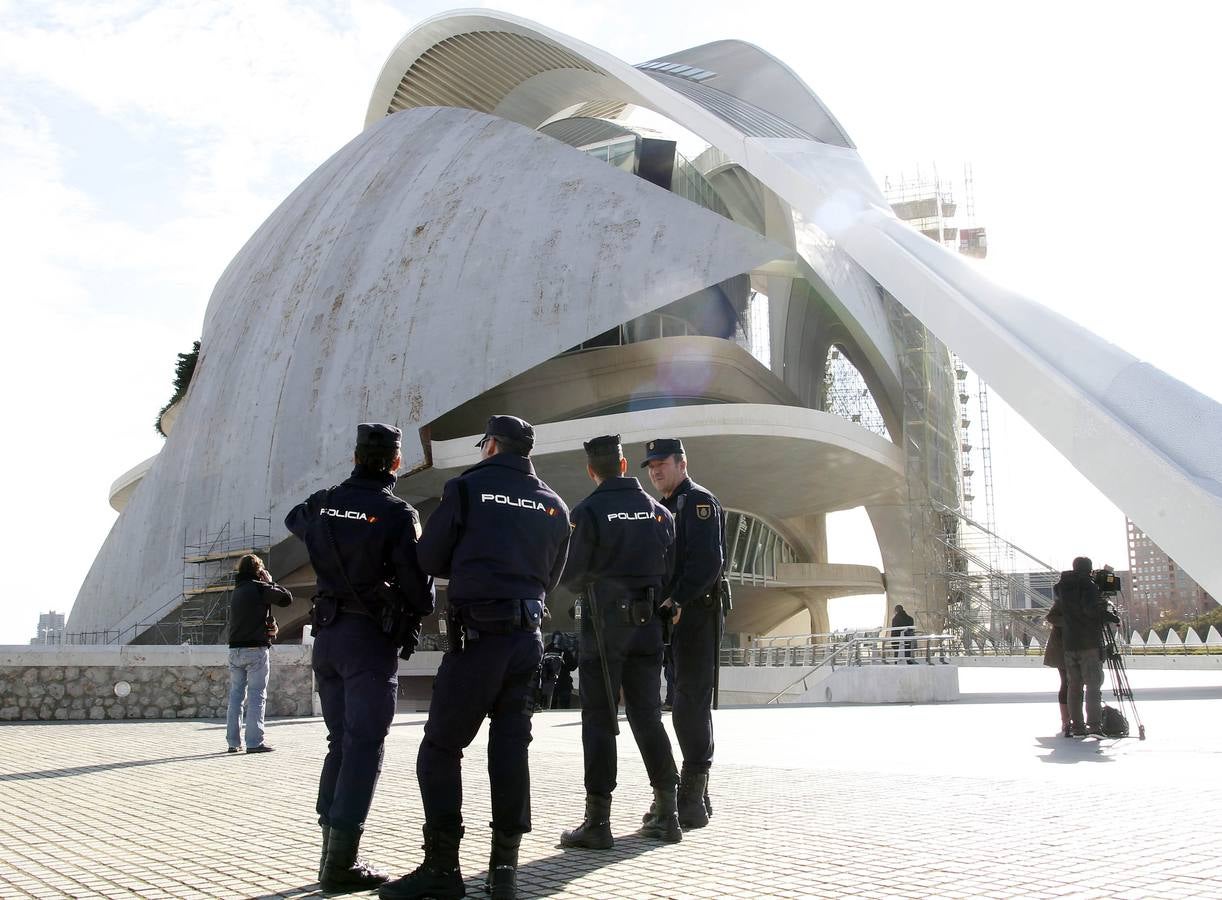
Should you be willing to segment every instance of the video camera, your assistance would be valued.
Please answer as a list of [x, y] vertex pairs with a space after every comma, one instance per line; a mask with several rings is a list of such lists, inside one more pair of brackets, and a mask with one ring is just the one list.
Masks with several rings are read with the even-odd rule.
[[1091, 573], [1092, 580], [1102, 595], [1114, 595], [1119, 593], [1121, 589], [1120, 580], [1118, 576], [1110, 565], [1105, 565], [1104, 567]]

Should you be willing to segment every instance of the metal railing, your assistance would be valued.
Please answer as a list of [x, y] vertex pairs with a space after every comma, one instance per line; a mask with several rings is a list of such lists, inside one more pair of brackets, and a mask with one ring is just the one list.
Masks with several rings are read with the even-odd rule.
[[904, 634], [902, 629], [886, 628], [866, 631], [768, 637], [755, 639], [748, 648], [721, 648], [720, 661], [722, 666], [756, 666], [763, 667], [818, 666], [851, 650], [853, 654], [846, 664], [869, 665], [890, 663], [912, 659], [916, 661], [932, 660], [936, 656], [940, 661], [954, 653], [957, 636], [946, 634]]
[[[721, 648], [720, 665], [732, 667], [800, 667], [817, 668], [827, 663], [846, 665], [892, 664], [912, 659], [917, 662], [948, 663], [952, 658], [978, 656], [1043, 658], [1044, 646], [1036, 640], [1027, 645], [1020, 643], [965, 643], [961, 633], [903, 635], [900, 629], [882, 629], [839, 633], [774, 636], [754, 639], [749, 647]], [[1131, 644], [1121, 634], [1115, 634], [1115, 640], [1122, 654], [1129, 656], [1163, 656], [1222, 655], [1222, 643], [1143, 646]]]
[[[819, 641], [844, 635], [816, 635], [760, 639], [764, 642], [787, 642], [776, 646], [722, 649], [721, 665], [768, 665], [802, 667], [806, 668], [768, 700], [768, 704], [776, 703], [801, 683], [800, 693], [807, 691], [810, 679], [825, 669], [835, 670], [837, 665], [846, 666], [917, 664], [948, 664], [954, 635], [923, 635], [905, 634], [903, 629], [884, 628], [874, 633], [856, 632], [837, 643]], [[804, 637], [811, 640], [807, 645], [792, 643]], [[733, 662], [735, 653], [741, 653], [743, 662]]]

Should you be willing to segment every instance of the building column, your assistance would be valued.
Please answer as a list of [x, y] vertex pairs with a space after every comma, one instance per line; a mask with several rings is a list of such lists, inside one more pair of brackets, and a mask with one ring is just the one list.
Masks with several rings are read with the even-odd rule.
[[947, 610], [946, 578], [941, 577], [940, 554], [929, 530], [933, 523], [914, 522], [911, 507], [905, 503], [866, 506], [875, 533], [882, 558], [888, 605], [884, 626], [889, 624], [891, 612], [896, 604], [903, 605], [915, 620], [918, 632], [938, 633], [945, 627]]

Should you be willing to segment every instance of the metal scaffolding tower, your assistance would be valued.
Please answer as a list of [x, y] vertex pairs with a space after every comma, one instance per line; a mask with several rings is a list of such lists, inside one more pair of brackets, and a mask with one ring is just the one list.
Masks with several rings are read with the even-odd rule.
[[883, 437], [890, 438], [883, 416], [859, 371], [839, 346], [832, 346], [829, 351], [825, 366], [824, 410], [845, 418]]
[[967, 388], [968, 370], [957, 355], [952, 354], [952, 359], [956, 383], [956, 392], [959, 404], [960, 447], [961, 453], [961, 509], [966, 516], [972, 517], [974, 496], [973, 484], [974, 468], [971, 457], [970, 417], [969, 404], [971, 398]]
[[[981, 523], [936, 502], [932, 506], [941, 514], [944, 527], [937, 540], [943, 549], [943, 574], [948, 584], [948, 628], [959, 634], [963, 648], [969, 653], [981, 650], [1012, 652], [1025, 648], [1033, 641], [1046, 644], [1049, 630], [1043, 619], [1051, 605], [1051, 599], [1033, 586], [1033, 578], [1040, 578], [1050, 587], [1060, 574], [1046, 563], [1001, 537]], [[995, 555], [1014, 561], [1004, 570], [991, 563], [989, 557]], [[1021, 561], [1024, 572], [1015, 572], [1016, 564]]]
[[176, 612], [181, 642], [196, 644], [220, 643], [226, 632], [228, 624], [229, 602], [235, 583], [235, 567], [237, 559], [248, 554], [258, 554], [266, 560], [271, 544], [270, 518], [255, 516], [249, 527], [244, 522], [236, 534], [228, 522], [215, 532], [202, 531], [196, 540], [187, 540], [184, 544], [183, 602]]

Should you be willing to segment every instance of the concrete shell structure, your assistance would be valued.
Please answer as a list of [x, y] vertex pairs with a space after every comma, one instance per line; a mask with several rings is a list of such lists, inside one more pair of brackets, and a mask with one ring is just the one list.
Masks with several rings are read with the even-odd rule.
[[[313, 577], [279, 524], [292, 503], [346, 475], [355, 423], [373, 418], [397, 423], [409, 434], [399, 492], [427, 512], [445, 479], [474, 462], [473, 438], [490, 412], [515, 412], [538, 423], [537, 468], [570, 501], [586, 494], [580, 441], [598, 433], [621, 432], [630, 455], [650, 436], [682, 436], [695, 474], [733, 510], [729, 528], [739, 598], [728, 631], [757, 634], [806, 609], [814, 631], [826, 630], [827, 597], [883, 590], [881, 572], [827, 560], [824, 513], [865, 505], [879, 537], [890, 600], [909, 604], [922, 627], [936, 628], [947, 597], [935, 578], [927, 501], [958, 505], [955, 418], [947, 344], [1214, 594], [1222, 590], [1222, 568], [1209, 541], [1222, 525], [1222, 466], [1218, 454], [1222, 407], [1052, 312], [987, 282], [961, 260], [896, 220], [840, 124], [791, 70], [754, 46], [724, 40], [632, 66], [596, 48], [512, 16], [482, 10], [441, 16], [417, 26], [390, 55], [369, 102], [366, 130], [310, 176], [257, 231], [222, 276], [208, 308], [196, 374], [163, 451], [145, 471], [120, 479], [127, 503], [78, 595], [68, 630], [127, 629], [155, 616], [182, 584], [181, 538], [189, 530], [270, 515], [280, 560], [272, 569], [306, 586]], [[890, 440], [823, 411], [825, 359], [834, 346], [855, 363], [887, 423]]]

